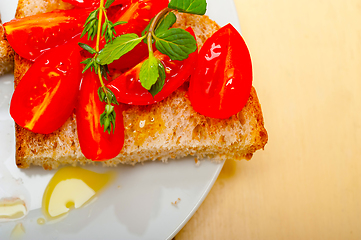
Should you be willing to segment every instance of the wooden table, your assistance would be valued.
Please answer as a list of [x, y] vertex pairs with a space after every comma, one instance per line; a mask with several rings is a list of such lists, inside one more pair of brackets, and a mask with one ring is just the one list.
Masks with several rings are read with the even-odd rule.
[[254, 71], [254, 83], [262, 105], [269, 141], [264, 151], [258, 151], [250, 161], [228, 161], [210, 193], [194, 216], [175, 238], [177, 240], [188, 239], [351, 239], [361, 239], [361, 0], [307, 0], [303, 1], [289, 0], [235, 0], [244, 37], [249, 47], [253, 61]]

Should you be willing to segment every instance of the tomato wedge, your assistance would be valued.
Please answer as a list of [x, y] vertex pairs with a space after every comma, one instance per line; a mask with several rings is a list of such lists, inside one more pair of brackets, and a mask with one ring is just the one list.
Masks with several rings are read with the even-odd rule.
[[87, 71], [83, 76], [78, 103], [76, 109], [77, 128], [79, 141], [82, 152], [86, 158], [96, 161], [111, 159], [117, 156], [123, 147], [124, 139], [124, 130], [122, 110], [122, 106], [115, 106], [116, 118], [116, 126], [114, 132], [110, 134], [104, 131], [103, 127], [100, 124], [100, 115], [104, 112], [106, 103], [100, 101], [97, 92], [100, 86], [98, 75], [91, 71]]
[[91, 10], [77, 9], [71, 10], [57, 10], [52, 12], [40, 14], [20, 19], [15, 19], [4, 24], [7, 39], [10, 44], [17, 54], [25, 58], [33, 61], [46, 51], [57, 46], [61, 45], [70, 40], [75, 36], [82, 32], [84, 23]]
[[121, 12], [119, 12], [119, 16], [117, 21], [124, 21], [128, 23], [120, 25], [115, 27], [117, 35], [129, 33], [135, 33], [139, 35], [149, 23], [152, 18], [163, 9], [167, 7], [169, 2], [168, 0], [131, 0], [131, 4], [125, 9]]
[[81, 61], [80, 50], [76, 42], [71, 42], [52, 49], [37, 59], [37, 60], [26, 73], [16, 88], [11, 101], [10, 109], [10, 113], [16, 123], [25, 128], [35, 133], [48, 134], [53, 132], [62, 126], [72, 113], [76, 103], [81, 77], [81, 68], [79, 62]]
[[[166, 77], [164, 87], [154, 98], [141, 84], [139, 78], [140, 69], [142, 64], [145, 60], [120, 76], [107, 85], [107, 86], [114, 94], [119, 102], [135, 105], [146, 105], [155, 103], [160, 101], [167, 97], [184, 83], [194, 71], [198, 54], [197, 50], [190, 54], [188, 58], [182, 61], [172, 60], [167, 56], [157, 51], [153, 54], [164, 64], [166, 71]], [[194, 36], [194, 32], [191, 28], [185, 29]]]
[[[63, 0], [63, 2], [66, 2], [71, 4], [77, 7], [84, 8], [98, 8], [100, 4], [100, 0]], [[126, 3], [130, 1], [131, 0], [115, 0], [113, 4], [110, 6], [113, 6]], [[106, 2], [105, 0], [104, 2]]]
[[198, 65], [190, 80], [189, 97], [194, 110], [203, 115], [214, 118], [226, 119], [242, 110], [248, 100], [252, 85], [252, 65], [250, 55], [247, 47], [243, 39], [236, 29], [230, 23], [218, 31], [207, 40], [200, 51], [198, 58]]

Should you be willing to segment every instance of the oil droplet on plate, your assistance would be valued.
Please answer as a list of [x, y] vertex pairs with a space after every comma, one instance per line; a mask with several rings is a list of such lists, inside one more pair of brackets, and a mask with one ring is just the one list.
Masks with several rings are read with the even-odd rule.
[[24, 217], [27, 212], [26, 206], [24, 201], [18, 198], [6, 198], [0, 200], [0, 220], [15, 220]]
[[37, 222], [39, 225], [44, 225], [45, 223], [45, 219], [43, 218], [39, 218], [38, 217]]
[[18, 223], [14, 228], [11, 233], [11, 239], [20, 239], [24, 236], [25, 232], [25, 229], [22, 223]]
[[115, 176], [114, 172], [110, 172], [101, 174], [77, 167], [65, 167], [56, 172], [52, 179], [50, 181], [44, 193], [42, 205], [43, 213], [47, 218], [52, 219], [65, 215], [72, 208], [76, 209], [81, 207], [86, 203], [87, 203], [101, 190], [113, 180]]

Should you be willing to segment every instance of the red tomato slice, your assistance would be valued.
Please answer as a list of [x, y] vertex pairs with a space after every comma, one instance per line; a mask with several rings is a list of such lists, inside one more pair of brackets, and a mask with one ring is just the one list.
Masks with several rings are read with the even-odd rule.
[[13, 20], [4, 24], [6, 35], [8, 41], [15, 51], [16, 53], [25, 58], [33, 61], [46, 51], [50, 49], [63, 44], [82, 32], [84, 23], [91, 10], [77, 9], [72, 10], [58, 10], [51, 12]]
[[16, 88], [11, 101], [10, 113], [16, 123], [25, 128], [36, 133], [48, 134], [53, 132], [62, 126], [72, 113], [76, 103], [81, 77], [81, 68], [79, 62], [81, 61], [80, 50], [76, 42], [71, 42], [52, 49], [40, 57], [38, 59], [26, 73]]
[[163, 9], [168, 6], [168, 0], [131, 0], [131, 4], [127, 8], [120, 12], [117, 21], [124, 21], [128, 23], [120, 25], [115, 27], [117, 35], [129, 33], [135, 33], [139, 35], [149, 23], [152, 18]]
[[[184, 83], [194, 71], [198, 54], [197, 49], [194, 53], [190, 54], [188, 58], [182, 61], [172, 60], [167, 56], [157, 51], [153, 54], [163, 63], [166, 70], [166, 77], [164, 87], [154, 98], [140, 83], [139, 76], [141, 65], [144, 61], [123, 74], [107, 85], [110, 90], [112, 90], [118, 101], [123, 103], [135, 105], [146, 105], [155, 103], [160, 101], [167, 97]], [[194, 36], [194, 32], [191, 28], [185, 29]]]
[[104, 112], [106, 103], [100, 101], [97, 92], [100, 86], [98, 75], [91, 71], [87, 71], [83, 76], [80, 92], [80, 94], [76, 110], [77, 128], [79, 140], [82, 152], [86, 158], [99, 161], [104, 160], [111, 159], [117, 156], [123, 147], [124, 139], [124, 130], [122, 110], [122, 106], [115, 106], [116, 118], [116, 125], [114, 133], [109, 134], [108, 132], [104, 132], [103, 128], [100, 124], [100, 115]]
[[242, 110], [248, 100], [252, 85], [252, 65], [250, 55], [246, 45], [243, 39], [236, 29], [232, 25], [228, 24], [222, 28], [206, 41], [199, 53], [198, 60], [198, 65], [190, 80], [189, 97], [194, 110], [203, 115], [214, 118], [226, 119]]
[[[100, 4], [100, 0], [63, 0], [63, 2], [67, 2], [77, 7], [84, 8], [98, 8]], [[113, 6], [126, 3], [130, 1], [131, 0], [115, 0], [113, 4], [110, 6]], [[106, 3], [106, 0], [103, 2]]]

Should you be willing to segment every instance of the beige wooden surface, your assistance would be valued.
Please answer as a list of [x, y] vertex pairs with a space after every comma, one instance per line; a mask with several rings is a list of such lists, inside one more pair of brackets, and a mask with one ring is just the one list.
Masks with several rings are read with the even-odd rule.
[[244, 37], [250, 49], [254, 67], [254, 83], [262, 105], [269, 141], [264, 151], [257, 152], [251, 161], [226, 162], [225, 167], [210, 193], [195, 215], [176, 237], [176, 240], [191, 239], [361, 239], [361, 0], [235, 0]]

